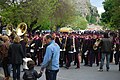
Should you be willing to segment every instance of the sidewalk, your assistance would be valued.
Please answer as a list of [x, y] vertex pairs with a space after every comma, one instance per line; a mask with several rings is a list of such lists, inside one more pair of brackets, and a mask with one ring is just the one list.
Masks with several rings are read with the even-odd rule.
[[[100, 67], [96, 67], [96, 65], [93, 65], [93, 67], [83, 66], [83, 64], [81, 64], [80, 69], [75, 69], [76, 66], [70, 65], [72, 66], [68, 69], [67, 69], [63, 67], [61, 67], [59, 71], [57, 76], [57, 80], [120, 80], [120, 71], [118, 71], [118, 65], [114, 65], [113, 63], [111, 64], [110, 65], [110, 71], [108, 72], [106, 71], [106, 67], [104, 64], [103, 72], [99, 72], [98, 69]], [[4, 69], [0, 68], [0, 80], [4, 80], [1, 78], [5, 77], [3, 75], [3, 70]], [[45, 80], [45, 73], [43, 73], [42, 77], [41, 77], [37, 80]], [[40, 68], [39, 66], [35, 66], [35, 71], [36, 69], [39, 73]], [[24, 73], [25, 72], [21, 72], [21, 79], [19, 80], [23, 80], [22, 77]], [[22, 66], [21, 69], [22, 71]], [[11, 74], [12, 76], [12, 73]]]

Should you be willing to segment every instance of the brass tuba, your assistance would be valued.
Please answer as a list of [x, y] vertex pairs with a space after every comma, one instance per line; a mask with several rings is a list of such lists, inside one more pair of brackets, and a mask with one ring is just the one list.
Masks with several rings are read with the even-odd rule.
[[21, 36], [26, 33], [27, 29], [27, 24], [23, 22], [21, 23], [20, 23], [16, 29], [17, 30], [14, 29], [12, 24], [8, 24], [6, 27], [6, 32], [8, 36], [12, 36], [10, 35], [17, 36], [15, 35], [20, 36]]
[[18, 36], [21, 36], [26, 33], [27, 29], [27, 24], [23, 22], [21, 23], [20, 23], [16, 29], [16, 32]]
[[12, 24], [8, 24], [6, 27], [6, 33], [9, 37], [12, 33], [13, 31], [13, 25]]

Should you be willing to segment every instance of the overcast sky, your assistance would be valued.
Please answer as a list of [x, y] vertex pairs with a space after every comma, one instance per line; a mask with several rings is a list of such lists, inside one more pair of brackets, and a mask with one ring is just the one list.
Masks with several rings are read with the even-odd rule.
[[92, 5], [97, 7], [99, 14], [103, 13], [104, 11], [103, 4], [101, 3], [105, 0], [90, 0]]

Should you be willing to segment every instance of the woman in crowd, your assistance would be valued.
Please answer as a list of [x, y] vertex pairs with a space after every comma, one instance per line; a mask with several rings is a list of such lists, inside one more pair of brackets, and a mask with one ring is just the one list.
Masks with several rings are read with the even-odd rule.
[[8, 52], [9, 54], [8, 53], [10, 63], [12, 64], [13, 70], [13, 80], [20, 80], [20, 66], [22, 63], [23, 58], [25, 57], [22, 46], [21, 47], [20, 41], [20, 37], [18, 36], [16, 36], [13, 41], [13, 44], [10, 45]]
[[4, 80], [9, 80], [10, 74], [8, 60], [9, 62], [8, 57], [8, 51], [10, 43], [9, 40], [8, 36], [2, 36], [2, 39], [3, 41], [0, 47], [0, 49], [2, 60], [2, 65], [4, 72], [5, 77]]

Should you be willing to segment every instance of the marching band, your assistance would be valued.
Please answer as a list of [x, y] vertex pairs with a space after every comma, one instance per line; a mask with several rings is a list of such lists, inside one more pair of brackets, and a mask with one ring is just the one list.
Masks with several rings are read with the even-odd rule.
[[[70, 66], [71, 62], [75, 61], [74, 62], [74, 64], [75, 66], [77, 62], [77, 67], [75, 68], [80, 68], [80, 62], [83, 63], [83, 61], [85, 66], [90, 66], [92, 67], [93, 62], [94, 64], [95, 62], [98, 67], [100, 60], [101, 56], [101, 52], [99, 44], [100, 44], [101, 40], [102, 37], [103, 39], [103, 34], [101, 33], [97, 33], [88, 32], [80, 34], [74, 33], [52, 33], [52, 35], [55, 41], [60, 47], [61, 48], [60, 51], [61, 51], [60, 56], [60, 64], [61, 68], [65, 63], [65, 67], [68, 69]], [[35, 61], [36, 65], [40, 66], [41, 63], [44, 55], [45, 50], [44, 35], [46, 34], [40, 34], [40, 32], [36, 32], [34, 36], [26, 36], [27, 40], [25, 43], [24, 40], [21, 40], [21, 43], [25, 52], [26, 53], [24, 54], [29, 53], [32, 55], [32, 59]], [[119, 47], [120, 45], [119, 40], [120, 40], [118, 35], [115, 36], [117, 37], [112, 36], [113, 38], [113, 45], [114, 43], [113, 49], [115, 53], [114, 52], [115, 64], [117, 64], [119, 63], [119, 53], [120, 47]], [[81, 57], [81, 60], [78, 59]], [[24, 45], [26, 46], [23, 46]], [[85, 54], [86, 53], [88, 54]]]
[[[24, 55], [29, 54], [31, 55], [31, 59], [35, 62], [35, 65], [40, 66], [43, 60], [45, 54], [46, 48], [49, 45], [45, 43], [44, 35], [51, 34], [54, 40], [60, 47], [60, 56], [59, 61], [60, 67], [66, 67], [64, 68], [69, 69], [71, 66], [71, 64], [76, 65], [76, 68], [74, 69], [79, 69], [80, 67], [80, 63], [83, 63], [85, 67], [86, 66], [92, 67], [95, 63], [97, 67], [98, 66], [102, 64], [98, 64], [101, 62], [102, 58], [102, 46], [101, 48], [102, 39], [104, 38], [103, 33], [105, 32], [97, 32], [87, 31], [81, 34], [73, 32], [74, 33], [59, 33], [55, 32], [51, 33], [45, 33], [43, 34], [38, 31], [36, 31], [34, 35], [24, 34], [26, 35], [18, 36], [17, 34], [11, 35], [13, 36], [8, 36], [9, 40], [9, 44], [13, 43], [13, 40], [15, 36], [21, 37], [21, 39], [20, 43], [23, 49], [23, 51]], [[109, 35], [110, 39], [112, 42], [112, 46], [110, 54], [110, 62], [115, 62], [115, 65], [118, 65], [119, 63], [119, 72], [120, 70], [120, 35], [119, 35], [120, 33], [115, 33], [115, 32], [111, 34], [113, 35]], [[1, 34], [0, 36], [1, 44], [4, 42], [4, 35]], [[21, 34], [25, 33], [26, 30], [21, 30], [24, 28], [19, 27], [19, 32], [20, 30]], [[1, 56], [1, 52], [0, 54]], [[108, 32], [107, 33], [108, 35]]]

